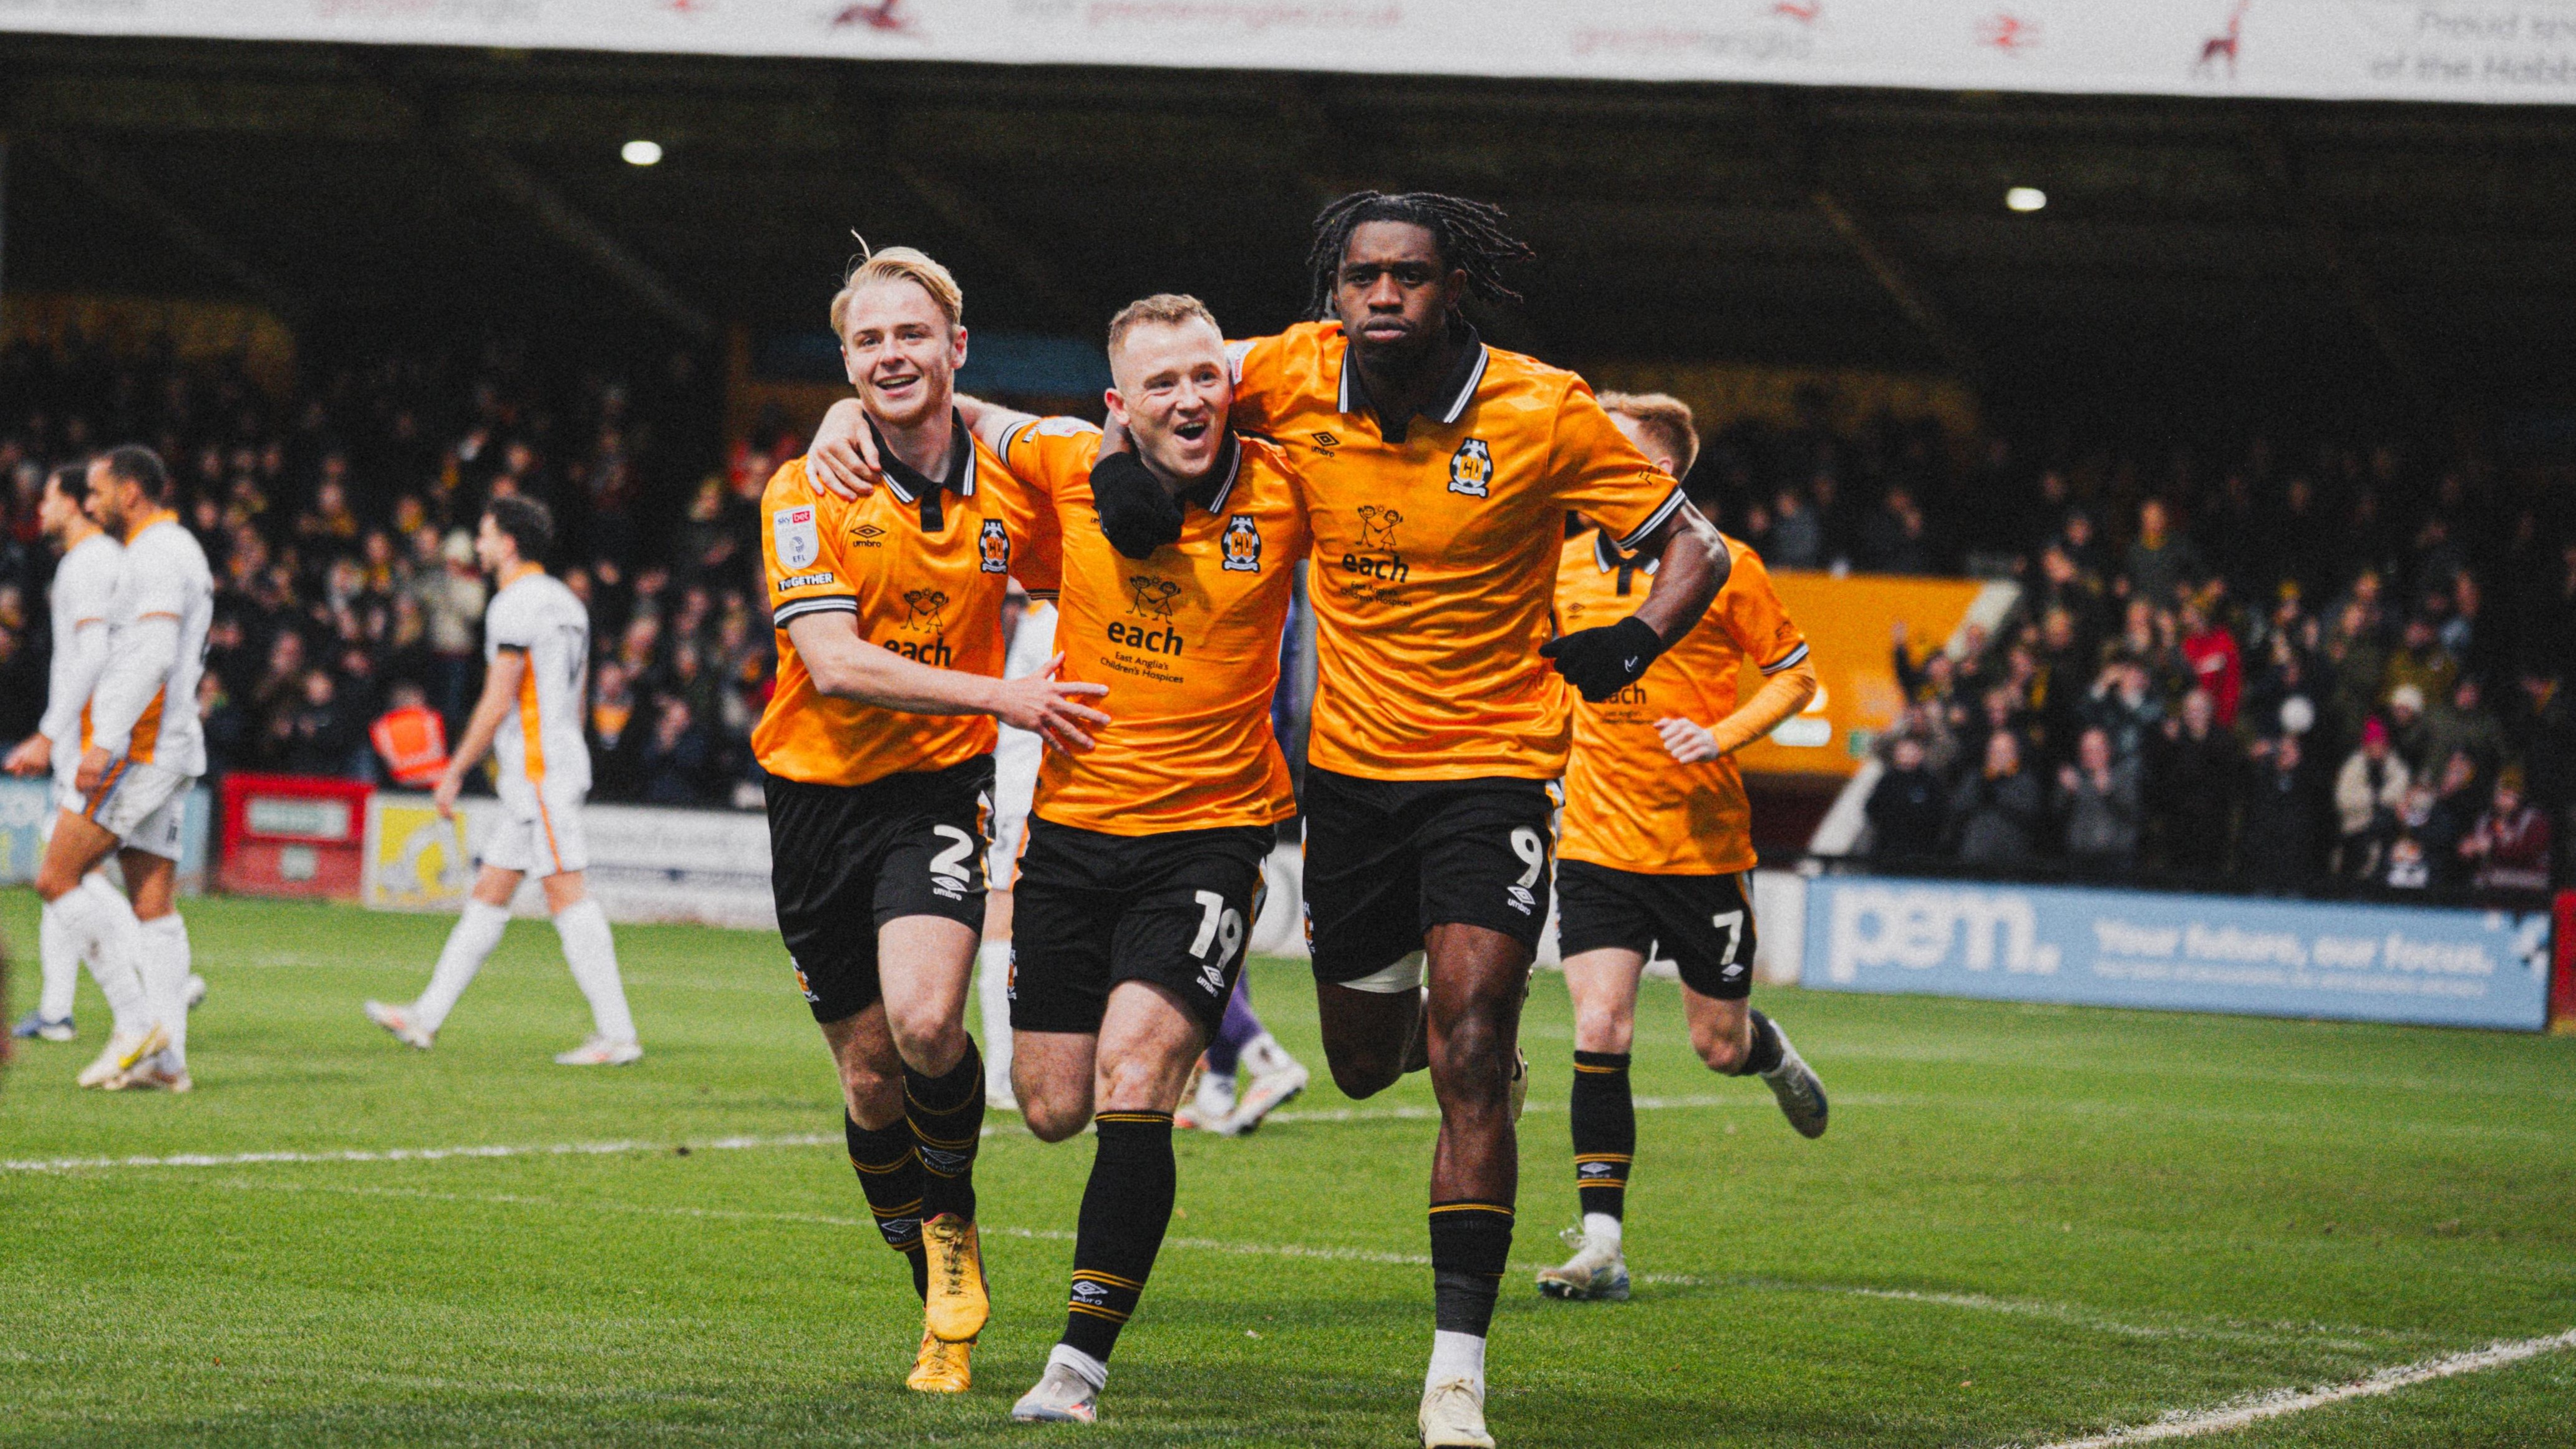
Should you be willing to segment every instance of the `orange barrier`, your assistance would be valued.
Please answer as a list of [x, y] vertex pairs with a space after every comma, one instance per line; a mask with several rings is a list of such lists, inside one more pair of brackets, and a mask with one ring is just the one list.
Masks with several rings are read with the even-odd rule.
[[[1891, 626], [1903, 620], [1917, 649], [1951, 639], [1988, 585], [1969, 580], [1780, 571], [1772, 576], [1787, 612], [1807, 638], [1822, 689], [1805, 711], [1736, 755], [1740, 768], [1748, 774], [1782, 774], [1845, 778], [1855, 773], [1879, 735], [1895, 723], [1905, 704], [1891, 664]], [[1749, 697], [1761, 680], [1748, 662], [1740, 682], [1741, 697]]]

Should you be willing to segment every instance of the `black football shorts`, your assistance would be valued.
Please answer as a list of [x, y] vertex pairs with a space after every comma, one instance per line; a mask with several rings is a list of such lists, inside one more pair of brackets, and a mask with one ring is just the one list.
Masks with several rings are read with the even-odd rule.
[[1548, 916], [1555, 797], [1546, 781], [1483, 777], [1457, 781], [1381, 781], [1338, 774], [1309, 766], [1305, 780], [1304, 892], [1314, 973], [1319, 982], [1339, 983], [1373, 975], [1419, 949], [1432, 926], [1468, 923], [1510, 936], [1534, 952]]
[[1013, 889], [1013, 943], [1010, 997], [1014, 1031], [1097, 1033], [1111, 989], [1120, 981], [1139, 980], [1161, 986], [1179, 999], [1212, 1036], [1219, 1023], [1242, 966], [1276, 832], [1269, 826], [1201, 829], [1132, 837], [1109, 835], [1032, 817]]
[[1561, 952], [1567, 959], [1590, 950], [1620, 948], [1675, 961], [1683, 983], [1700, 994], [1719, 999], [1744, 999], [1750, 992], [1757, 933], [1745, 873], [1678, 875], [1641, 874], [1579, 861], [1561, 861], [1557, 873]]
[[994, 771], [991, 755], [938, 771], [901, 773], [857, 786], [817, 785], [770, 777], [766, 783], [774, 896], [782, 936], [796, 968], [798, 983], [818, 1023], [846, 1020], [880, 999], [878, 930], [892, 919], [928, 915], [955, 920], [981, 935], [986, 905], [986, 860]]

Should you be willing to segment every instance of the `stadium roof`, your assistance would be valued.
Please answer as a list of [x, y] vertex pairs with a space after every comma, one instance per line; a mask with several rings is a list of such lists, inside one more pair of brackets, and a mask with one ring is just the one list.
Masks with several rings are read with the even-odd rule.
[[[1150, 289], [1194, 290], [1246, 332], [1288, 321], [1300, 301], [1306, 226], [1320, 200], [1358, 185], [1449, 189], [1501, 201], [1542, 254], [1499, 338], [1564, 361], [1642, 357], [1847, 363], [1962, 371], [2003, 397], [2138, 394], [2219, 410], [2256, 393], [2522, 402], [2568, 387], [2564, 339], [2576, 333], [2576, 109], [2186, 100], [1769, 87], [767, 60], [0, 35], [0, 125], [9, 134], [8, 285], [254, 296], [301, 322], [308, 340], [459, 323], [596, 333], [618, 318], [653, 336], [813, 324], [857, 231], [949, 257], [970, 289], [970, 322], [1086, 335], [1120, 302]], [[621, 162], [632, 139], [659, 142], [660, 165]], [[2015, 186], [2044, 190], [2044, 210], [2007, 210]]]

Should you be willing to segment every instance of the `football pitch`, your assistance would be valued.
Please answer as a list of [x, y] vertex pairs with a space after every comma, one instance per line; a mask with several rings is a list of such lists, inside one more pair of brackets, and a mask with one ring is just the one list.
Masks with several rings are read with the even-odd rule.
[[[84, 980], [76, 1044], [24, 1043], [0, 1097], [0, 1442], [195, 1445], [1100, 1443], [1389, 1446], [1409, 1443], [1431, 1323], [1424, 1210], [1433, 1120], [1426, 1080], [1353, 1104], [1328, 1085], [1302, 965], [1255, 962], [1254, 1001], [1318, 1084], [1252, 1139], [1180, 1138], [1180, 1214], [1116, 1360], [1098, 1427], [1025, 1428], [1006, 1419], [1059, 1331], [1088, 1138], [1046, 1147], [995, 1113], [978, 1173], [995, 1309], [968, 1396], [920, 1397], [902, 1389], [920, 1321], [901, 1261], [879, 1244], [843, 1153], [829, 1065], [774, 938], [684, 927], [620, 928], [618, 942], [649, 1055], [622, 1070], [553, 1067], [588, 1022], [546, 925], [518, 922], [431, 1054], [402, 1049], [360, 1016], [359, 1000], [415, 993], [449, 921], [212, 898], [187, 907], [210, 998], [192, 1026], [193, 1096], [80, 1093], [70, 1080], [103, 1040], [105, 1008]], [[2296, 1410], [2180, 1442], [2230, 1446], [2576, 1445], [2576, 1337], [2576, 1261], [2576, 1041], [2479, 1033], [1761, 991], [1835, 1096], [1829, 1135], [1798, 1139], [1758, 1085], [1708, 1075], [1682, 1040], [1677, 987], [1649, 981], [1636, 1057], [1640, 1144], [1628, 1215], [1633, 1302], [1555, 1304], [1530, 1286], [1574, 1212], [1565, 1110], [1571, 1018], [1560, 979], [1539, 974], [1523, 1038], [1535, 1066], [1514, 1259], [1492, 1338], [1490, 1420], [1502, 1445], [2039, 1446], [2199, 1427], [2250, 1405]], [[33, 996], [34, 897], [0, 893], [18, 1011]]]

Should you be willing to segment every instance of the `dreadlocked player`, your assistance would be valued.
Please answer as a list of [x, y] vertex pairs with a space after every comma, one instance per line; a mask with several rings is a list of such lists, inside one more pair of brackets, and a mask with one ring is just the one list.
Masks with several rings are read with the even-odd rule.
[[[1712, 1071], [1761, 1077], [1798, 1131], [1812, 1139], [1826, 1130], [1828, 1105], [1822, 1085], [1774, 1023], [1749, 1005], [1756, 926], [1745, 882], [1754, 863], [1748, 802], [1732, 754], [1798, 712], [1818, 690], [1806, 642], [1784, 609], [1758, 556], [1736, 539], [1725, 539], [1732, 562], [1714, 607], [1635, 683], [1605, 701], [1578, 704], [1557, 877], [1566, 981], [1577, 1011], [1571, 1115], [1581, 1226], [1565, 1235], [1576, 1251], [1567, 1263], [1538, 1273], [1539, 1290], [1555, 1298], [1626, 1298], [1631, 1283], [1622, 1252], [1623, 1192], [1636, 1145], [1628, 1072], [1640, 974], [1656, 946], [1678, 965], [1692, 1044]], [[1604, 532], [1586, 531], [1563, 544], [1557, 598], [1558, 620], [1567, 629], [1622, 615], [1658, 570], [1655, 562], [1619, 552]], [[1670, 396], [1603, 394], [1601, 404], [1659, 468], [1685, 476], [1699, 447], [1689, 409]], [[1738, 704], [1738, 677], [1748, 660], [1765, 676], [1760, 689]]]
[[[1492, 206], [1440, 195], [1358, 192], [1319, 214], [1311, 257], [1313, 320], [1235, 348], [1237, 426], [1285, 441], [1299, 463], [1313, 540], [1319, 671], [1306, 784], [1306, 900], [1322, 1031], [1335, 1081], [1350, 1097], [1374, 1096], [1426, 1056], [1443, 1117], [1429, 1192], [1436, 1331], [1418, 1420], [1426, 1446], [1491, 1446], [1483, 1415], [1485, 1338], [1510, 1245], [1517, 1180], [1515, 1102], [1526, 1081], [1515, 1044], [1533, 953], [1549, 912], [1552, 783], [1564, 773], [1572, 733], [1566, 684], [1598, 701], [1626, 687], [1700, 619], [1726, 578], [1727, 551], [1671, 478], [1622, 435], [1577, 376], [1484, 344], [1460, 310], [1468, 297], [1515, 302], [1500, 269], [1530, 254]], [[1650, 590], [1616, 622], [1551, 639], [1551, 604], [1566, 511], [1587, 515], [1625, 552], [1658, 561]]]

